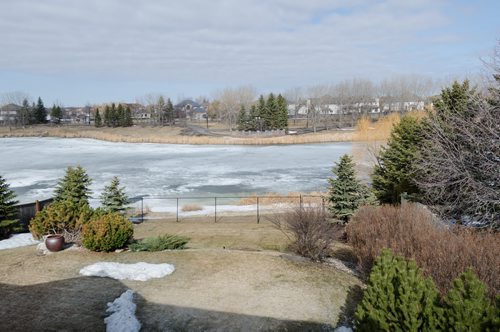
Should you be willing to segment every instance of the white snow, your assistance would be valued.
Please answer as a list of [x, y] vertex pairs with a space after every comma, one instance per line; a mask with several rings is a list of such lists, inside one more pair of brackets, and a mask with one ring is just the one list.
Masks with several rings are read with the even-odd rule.
[[333, 331], [336, 332], [353, 332], [353, 329], [349, 327], [343, 326], [341, 326], [337, 328]]
[[142, 262], [132, 264], [128, 264], [112, 262], [99, 262], [85, 267], [80, 270], [80, 274], [88, 276], [108, 277], [119, 280], [125, 280], [146, 281], [153, 278], [161, 278], [174, 272], [175, 268], [172, 264], [153, 264]]
[[104, 321], [106, 325], [106, 332], [137, 332], [141, 329], [141, 324], [135, 316], [136, 309], [136, 305], [133, 301], [133, 297], [134, 291], [129, 289], [111, 303], [106, 304], [108, 307], [106, 311], [112, 314], [105, 318]]
[[40, 241], [35, 240], [32, 235], [31, 233], [22, 233], [20, 234], [16, 234], [12, 235], [9, 239], [1, 240], [0, 243], [0, 250], [20, 247], [38, 244]]

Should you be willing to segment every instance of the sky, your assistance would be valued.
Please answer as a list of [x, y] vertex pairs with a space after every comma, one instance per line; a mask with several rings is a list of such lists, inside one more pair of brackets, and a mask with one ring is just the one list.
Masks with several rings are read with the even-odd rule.
[[47, 106], [56, 102], [64, 106], [76, 106], [105, 102], [132, 102], [145, 94], [160, 93], [175, 100], [184, 97], [210, 96], [219, 89], [251, 84], [260, 92], [281, 92], [296, 86], [304, 87], [356, 78], [378, 81], [396, 75], [419, 74], [437, 79], [445, 77], [462, 77], [478, 72], [482, 65], [480, 59], [489, 56], [500, 40], [500, 1], [392, 0], [239, 0], [183, 1], [139, 0], [0, 0], [0, 96], [21, 90], [34, 98], [41, 96]]

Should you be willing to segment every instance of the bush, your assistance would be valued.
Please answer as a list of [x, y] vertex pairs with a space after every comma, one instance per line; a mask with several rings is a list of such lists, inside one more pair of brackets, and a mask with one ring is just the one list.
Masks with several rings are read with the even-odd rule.
[[467, 229], [460, 227], [447, 227], [436, 221], [430, 212], [421, 206], [412, 204], [406, 204], [400, 207], [389, 206], [373, 207], [364, 207], [359, 210], [347, 227], [348, 241], [352, 246], [362, 272], [368, 275], [375, 259], [380, 253], [383, 248], [389, 248], [395, 253], [410, 259], [414, 259], [425, 274], [431, 276], [442, 294], [446, 293], [454, 279], [467, 268], [471, 267], [481, 281], [489, 287], [489, 295], [493, 297], [500, 291], [500, 254], [500, 244], [497, 233]]
[[83, 227], [83, 238], [82, 243], [84, 247], [94, 251], [103, 251], [108, 252], [125, 246], [133, 236], [133, 224], [122, 215], [116, 212], [114, 213], [109, 213], [99, 216], [87, 223]]
[[424, 277], [414, 261], [407, 261], [402, 257], [394, 257], [390, 250], [383, 250], [376, 262], [370, 275], [367, 288], [364, 293], [362, 301], [358, 306], [355, 315], [355, 321], [356, 329], [360, 331], [433, 331], [437, 329], [442, 319], [441, 311], [438, 306], [439, 294], [432, 280]]
[[137, 242], [131, 244], [129, 247], [132, 251], [161, 251], [169, 249], [184, 249], [189, 239], [186, 237], [175, 235], [166, 234], [155, 237], [147, 238]]
[[327, 220], [321, 207], [311, 206], [296, 207], [292, 210], [282, 215], [276, 216], [271, 222], [287, 236], [291, 240], [290, 249], [294, 252], [302, 256], [316, 260], [322, 261], [330, 250], [330, 246], [335, 238], [335, 230], [334, 225]]
[[492, 332], [500, 330], [500, 317], [496, 311], [495, 307], [491, 302], [487, 295], [486, 287], [475, 275], [472, 270], [469, 269], [453, 281], [453, 286], [444, 299], [444, 307], [445, 311], [444, 318], [445, 325], [459, 331], [485, 331], [489, 328]]
[[42, 211], [38, 212], [30, 222], [29, 229], [33, 236], [38, 239], [48, 234], [63, 234], [66, 242], [79, 242], [80, 238], [80, 233], [83, 225], [88, 222], [93, 217], [94, 213], [86, 202], [74, 203], [65, 200], [55, 202], [45, 207]]

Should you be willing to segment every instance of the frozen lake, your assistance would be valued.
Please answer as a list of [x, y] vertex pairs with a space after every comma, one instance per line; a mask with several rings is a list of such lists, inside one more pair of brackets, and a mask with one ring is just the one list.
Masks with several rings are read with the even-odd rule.
[[231, 195], [272, 192], [286, 193], [300, 191], [304, 192], [325, 190], [332, 165], [343, 154], [351, 152], [352, 144], [348, 143], [272, 146], [226, 146], [151, 144], [133, 143], [116, 143], [85, 139], [35, 138], [0, 138], [0, 173], [9, 183], [21, 202], [30, 202], [51, 197], [57, 181], [64, 175], [66, 167], [80, 165], [86, 169], [93, 180], [92, 188], [94, 197], [98, 197], [104, 186], [109, 183], [113, 176], [119, 176], [129, 196], [150, 195], [179, 196], [204, 196]]

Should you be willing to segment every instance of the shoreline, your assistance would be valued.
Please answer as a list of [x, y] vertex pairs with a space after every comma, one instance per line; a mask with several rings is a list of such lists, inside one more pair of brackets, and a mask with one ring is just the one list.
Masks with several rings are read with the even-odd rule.
[[183, 128], [175, 127], [143, 127], [137, 126], [122, 128], [99, 128], [83, 126], [59, 127], [39, 126], [24, 128], [18, 128], [0, 127], [0, 138], [43, 137], [68, 138], [80, 138], [93, 139], [110, 142], [143, 143], [195, 145], [285, 145], [323, 143], [342, 142], [350, 142], [357, 141], [355, 131], [324, 131], [316, 133], [309, 133], [301, 135], [289, 135], [273, 137], [244, 137], [222, 136], [195, 136], [183, 135], [181, 132]]

